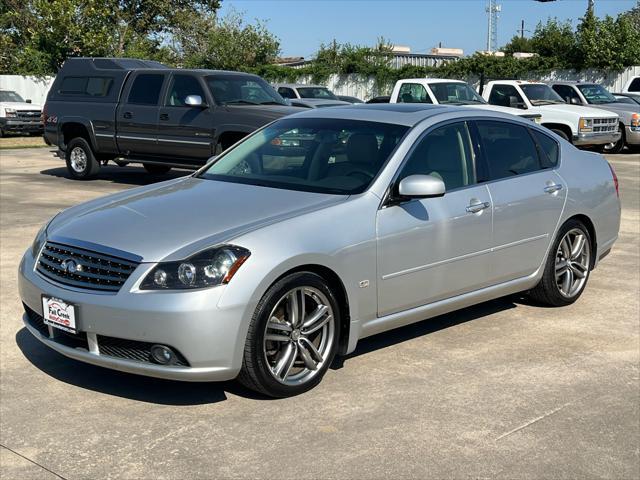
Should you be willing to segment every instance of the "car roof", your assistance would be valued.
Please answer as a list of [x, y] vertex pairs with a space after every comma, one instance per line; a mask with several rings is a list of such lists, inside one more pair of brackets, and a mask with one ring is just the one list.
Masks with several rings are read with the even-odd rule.
[[327, 89], [328, 87], [320, 85], [310, 84], [288, 83], [276, 83], [272, 85], [276, 87], [295, 88], [305, 87], [314, 88], [323, 88]]
[[437, 115], [455, 112], [460, 113], [462, 118], [466, 115], [480, 115], [501, 116], [512, 118], [512, 115], [504, 114], [497, 114], [489, 109], [485, 111], [478, 109], [459, 106], [450, 106], [427, 104], [376, 104], [362, 104], [339, 106], [328, 108], [306, 110], [286, 118], [320, 118], [358, 120], [401, 125], [412, 127], [424, 120]]
[[432, 78], [431, 78], [409, 78], [405, 79], [401, 79], [400, 81], [403, 82], [418, 82], [439, 83], [467, 83], [463, 81], [455, 79]]

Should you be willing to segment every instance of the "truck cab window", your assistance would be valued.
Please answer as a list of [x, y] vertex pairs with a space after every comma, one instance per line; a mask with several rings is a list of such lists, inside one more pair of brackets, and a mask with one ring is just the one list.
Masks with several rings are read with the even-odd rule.
[[203, 90], [200, 84], [196, 78], [190, 75], [174, 75], [171, 84], [167, 101], [167, 105], [172, 106], [186, 106], [186, 97], [192, 95], [196, 95], [201, 97], [203, 102], [205, 102], [206, 98]]
[[400, 88], [397, 101], [399, 103], [432, 103], [431, 99], [428, 94], [424, 86], [420, 84], [412, 83], [403, 83]]
[[510, 85], [495, 84], [492, 89], [489, 100], [491, 104], [505, 107], [524, 108], [525, 103], [522, 97], [514, 86]]
[[136, 77], [134, 81], [128, 96], [127, 103], [143, 105], [157, 105], [158, 103], [165, 75], [161, 74], [141, 74]]

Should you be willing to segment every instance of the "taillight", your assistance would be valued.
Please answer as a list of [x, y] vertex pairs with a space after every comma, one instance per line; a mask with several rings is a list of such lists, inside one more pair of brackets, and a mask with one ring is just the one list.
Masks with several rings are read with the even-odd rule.
[[610, 163], [608, 163], [610, 170], [612, 174], [613, 179], [616, 192], [616, 193], [619, 199], [620, 194], [619, 193], [619, 182], [617, 176], [613, 167]]

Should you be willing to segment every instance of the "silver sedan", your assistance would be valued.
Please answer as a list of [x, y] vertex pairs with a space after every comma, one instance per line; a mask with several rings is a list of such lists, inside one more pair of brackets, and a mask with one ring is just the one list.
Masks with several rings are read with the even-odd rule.
[[318, 385], [336, 355], [354, 351], [358, 339], [508, 294], [526, 292], [539, 303], [559, 307], [573, 303], [584, 291], [591, 272], [611, 249], [618, 236], [620, 208], [616, 175], [602, 156], [578, 150], [549, 131], [515, 116], [461, 107], [417, 105], [363, 105], [308, 111], [274, 122], [235, 145], [193, 175], [108, 196], [62, 211], [41, 229], [19, 266], [19, 289], [25, 308], [24, 325], [45, 345], [77, 360], [127, 372], [185, 381], [239, 380], [249, 387], [274, 397], [298, 394]]

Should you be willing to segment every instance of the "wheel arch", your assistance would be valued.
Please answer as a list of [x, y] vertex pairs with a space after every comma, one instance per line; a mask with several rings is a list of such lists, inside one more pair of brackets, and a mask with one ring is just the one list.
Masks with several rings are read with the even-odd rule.
[[566, 124], [549, 122], [550, 123], [544, 122], [540, 125], [550, 130], [555, 129], [563, 131], [567, 136], [569, 141], [571, 142], [572, 140], [573, 134], [572, 130], [570, 126]]
[[80, 137], [86, 140], [94, 151], [96, 150], [96, 145], [94, 140], [93, 129], [92, 125], [82, 119], [72, 118], [61, 119], [59, 126], [59, 137], [62, 141], [57, 143], [64, 145], [65, 149], [69, 142], [74, 138]]

